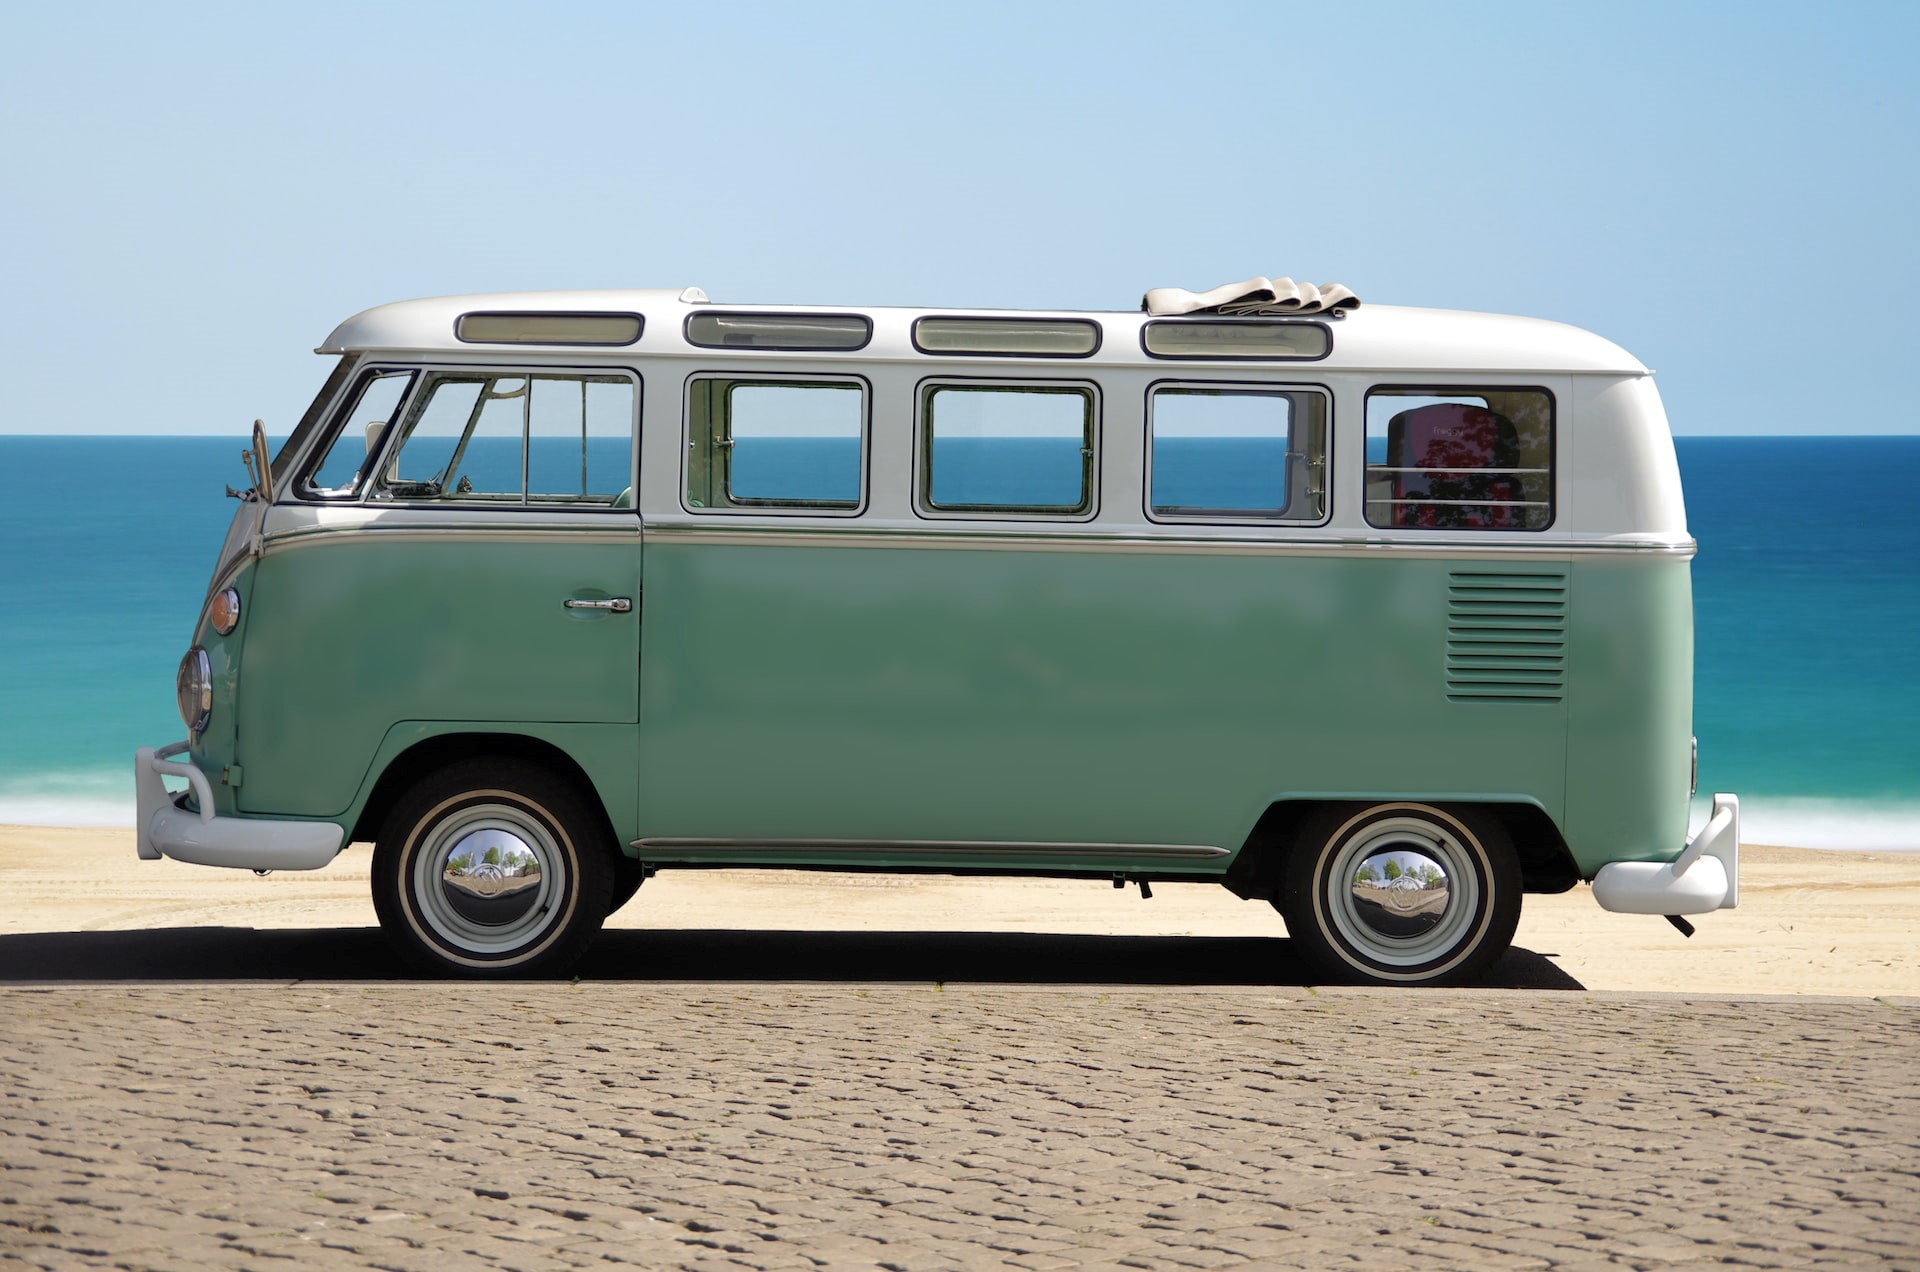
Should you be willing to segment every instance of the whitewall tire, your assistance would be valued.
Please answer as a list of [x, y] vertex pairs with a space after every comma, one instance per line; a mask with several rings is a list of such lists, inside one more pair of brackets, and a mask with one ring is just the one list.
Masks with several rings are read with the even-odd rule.
[[468, 760], [430, 774], [396, 804], [376, 842], [372, 874], [373, 899], [383, 928], [409, 961], [429, 972], [480, 977], [557, 974], [576, 962], [604, 920], [612, 882], [611, 848], [602, 818], [573, 785], [543, 767], [508, 760]]
[[1521, 875], [1510, 841], [1499, 823], [1476, 810], [1408, 802], [1329, 807], [1306, 821], [1288, 857], [1277, 905], [1297, 949], [1314, 968], [1336, 979], [1388, 984], [1460, 983], [1475, 980], [1510, 946], [1520, 909]]

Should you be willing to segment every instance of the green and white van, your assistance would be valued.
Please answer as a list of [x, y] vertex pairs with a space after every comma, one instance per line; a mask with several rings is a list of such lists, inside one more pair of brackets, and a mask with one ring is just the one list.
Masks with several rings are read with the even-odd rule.
[[1340, 288], [1233, 295], [1153, 292], [1140, 313], [714, 305], [697, 289], [466, 296], [388, 304], [347, 319], [320, 347], [338, 363], [277, 456], [255, 428], [255, 482], [229, 532], [177, 684], [188, 740], [137, 754], [139, 856], [266, 871], [322, 869], [351, 841], [373, 842], [373, 895], [384, 928], [418, 966], [470, 976], [554, 974], [578, 958], [604, 919], [657, 870], [725, 866], [1213, 882], [1279, 909], [1295, 946], [1327, 975], [1392, 984], [1469, 981], [1509, 946], [1523, 894], [1590, 886], [1607, 910], [1682, 917], [1737, 904], [1738, 800], [1723, 795], [1693, 838], [1691, 540], [1664, 409], [1646, 367], [1608, 340], [1550, 321], [1358, 304]]

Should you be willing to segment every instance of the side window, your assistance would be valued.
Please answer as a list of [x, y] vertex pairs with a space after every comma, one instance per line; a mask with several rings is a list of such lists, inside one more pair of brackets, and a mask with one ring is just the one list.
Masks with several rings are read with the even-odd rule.
[[522, 405], [528, 401], [528, 382], [524, 376], [434, 376], [430, 378], [381, 481], [388, 493], [398, 498], [445, 498], [489, 495], [519, 503], [523, 490], [519, 467]]
[[1553, 399], [1541, 389], [1391, 388], [1374, 389], [1367, 395], [1367, 522], [1375, 527], [1450, 530], [1541, 530], [1553, 521]]
[[634, 410], [633, 382], [625, 377], [590, 377], [568, 378], [534, 377], [531, 388], [527, 469], [528, 499], [530, 503], [607, 503], [630, 508], [631, 456]]
[[380, 494], [396, 501], [596, 507], [630, 506], [631, 454], [636, 385], [626, 376], [565, 375], [483, 371], [430, 373], [409, 409], [399, 439], [379, 478]]
[[1096, 430], [1095, 394], [1090, 387], [1052, 384], [966, 384], [933, 382], [922, 387], [919, 496], [924, 510], [936, 513], [1011, 513], [1040, 516], [1082, 516], [1092, 513]]
[[857, 512], [863, 501], [866, 422], [866, 385], [859, 380], [748, 378], [699, 375], [689, 382], [686, 505], [693, 510]]
[[1154, 520], [1185, 521], [1256, 519], [1317, 522], [1325, 516], [1327, 399], [1320, 391], [1267, 389], [1242, 386], [1169, 384], [1154, 387], [1149, 396], [1149, 514]]
[[361, 379], [349, 404], [340, 414], [338, 430], [322, 457], [305, 471], [296, 490], [304, 497], [335, 498], [351, 495], [358, 486], [362, 472], [401, 403], [415, 373], [410, 370], [374, 370]]

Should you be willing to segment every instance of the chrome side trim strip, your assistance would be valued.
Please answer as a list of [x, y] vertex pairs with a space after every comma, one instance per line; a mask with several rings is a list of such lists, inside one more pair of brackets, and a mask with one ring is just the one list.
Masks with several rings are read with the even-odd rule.
[[800, 856], [984, 857], [1125, 858], [1143, 861], [1199, 861], [1220, 859], [1230, 855], [1227, 849], [1209, 845], [1106, 844], [987, 841], [914, 841], [795, 839], [642, 838], [631, 842], [642, 853], [667, 853], [677, 857], [735, 858], [749, 855]]
[[[1327, 558], [1373, 558], [1396, 555], [1479, 561], [1602, 556], [1691, 559], [1697, 552], [1697, 544], [1649, 542], [1415, 542], [1372, 538], [1334, 537], [1274, 539], [1241, 537], [1153, 535], [1080, 531], [1049, 534], [778, 526], [713, 528], [701, 526], [647, 525], [643, 536], [656, 545], [905, 549], [933, 551], [1112, 552], [1132, 554], [1309, 556]], [[372, 535], [389, 542], [428, 542], [454, 536], [467, 541], [504, 542], [561, 539], [586, 543], [639, 544], [644, 533], [637, 522], [623, 528], [448, 520], [437, 524], [302, 526], [268, 533], [265, 548], [286, 548]]]
[[265, 551], [288, 550], [351, 539], [374, 538], [384, 542], [444, 542], [450, 539], [466, 542], [517, 542], [561, 540], [578, 543], [639, 545], [642, 537], [638, 527], [614, 532], [601, 527], [516, 526], [450, 524], [438, 527], [398, 526], [309, 527], [281, 531], [266, 537], [263, 547]]
[[1472, 543], [1431, 543], [1352, 538], [1279, 539], [1155, 536], [1127, 534], [1065, 533], [1044, 536], [1000, 533], [963, 534], [910, 531], [768, 527], [748, 529], [662, 526], [648, 526], [647, 537], [654, 545], [727, 546], [858, 547], [930, 550], [959, 550], [1132, 553], [1294, 555], [1349, 558], [1406, 555], [1473, 560], [1559, 558], [1594, 555], [1691, 558], [1698, 551], [1695, 543], [1605, 543], [1554, 541], [1535, 544], [1504, 542]]

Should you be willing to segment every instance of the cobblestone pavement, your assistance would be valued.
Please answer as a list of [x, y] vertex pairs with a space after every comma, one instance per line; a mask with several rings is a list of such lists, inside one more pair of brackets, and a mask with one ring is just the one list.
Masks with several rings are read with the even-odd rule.
[[1231, 1266], [1669, 1267], [1688, 1264], [1920, 1266], [1920, 1000], [1698, 1000], [1493, 990], [1403, 992], [1257, 987], [954, 986], [844, 983], [277, 984], [231, 983], [0, 986], [0, 1261], [51, 1267], [572, 1267], [614, 1261], [649, 1267], [846, 1268], [1209, 1268]]

